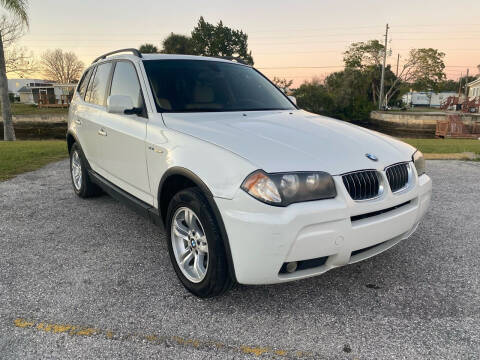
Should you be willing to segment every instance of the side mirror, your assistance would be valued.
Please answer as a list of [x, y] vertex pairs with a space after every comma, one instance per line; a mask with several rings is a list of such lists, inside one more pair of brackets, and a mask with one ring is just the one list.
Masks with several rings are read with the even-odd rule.
[[288, 96], [289, 99], [296, 105], [297, 105], [297, 101], [295, 97], [293, 96]]
[[130, 110], [133, 110], [134, 106], [132, 99], [128, 96], [122, 95], [110, 95], [107, 99], [107, 112], [111, 113], [120, 114], [124, 114]]

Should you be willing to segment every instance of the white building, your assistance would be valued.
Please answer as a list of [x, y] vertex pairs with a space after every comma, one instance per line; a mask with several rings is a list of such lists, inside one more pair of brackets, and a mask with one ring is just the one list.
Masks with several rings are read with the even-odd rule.
[[480, 97], [480, 77], [478, 77], [478, 78], [471, 82], [467, 84], [468, 90], [468, 95], [470, 98], [475, 97]]
[[458, 94], [455, 92], [441, 92], [439, 93], [432, 93], [430, 101], [430, 107], [434, 107], [439, 108], [441, 104], [445, 102], [448, 98], [449, 97], [457, 96]]
[[46, 81], [39, 79], [8, 79], [8, 92], [14, 94], [15, 97], [19, 97], [19, 90], [24, 87], [31, 84], [40, 83], [46, 83]]
[[76, 84], [37, 83], [36, 83], [32, 83], [25, 86], [18, 90], [21, 103], [30, 104], [39, 104], [41, 100], [43, 104], [69, 104], [75, 88]]
[[426, 107], [430, 107], [439, 108], [442, 103], [450, 96], [457, 96], [457, 92], [442, 92], [438, 93], [430, 92], [409, 92], [402, 96], [402, 101], [406, 104], [413, 107], [419, 106]]

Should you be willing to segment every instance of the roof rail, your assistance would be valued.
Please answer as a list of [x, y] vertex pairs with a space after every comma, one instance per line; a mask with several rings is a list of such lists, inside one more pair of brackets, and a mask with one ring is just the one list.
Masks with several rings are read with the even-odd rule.
[[136, 56], [140, 58], [142, 58], [142, 54], [136, 49], [132, 48], [124, 48], [126, 49], [121, 49], [106, 53], [107, 54], [102, 55], [95, 59], [92, 63], [93, 64], [102, 59], [104, 59], [108, 56], [119, 53], [124, 52], [130, 52], [134, 54]]

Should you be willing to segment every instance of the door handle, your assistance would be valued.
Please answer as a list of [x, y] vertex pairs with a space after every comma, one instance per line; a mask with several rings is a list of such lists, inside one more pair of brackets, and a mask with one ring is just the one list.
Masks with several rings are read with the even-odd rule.
[[73, 121], [78, 125], [81, 125], [82, 124], [80, 120], [77, 118]]
[[101, 129], [99, 130], [98, 131], [98, 135], [103, 136], [107, 136], [107, 132], [105, 131], [103, 130], [105, 129]]
[[164, 153], [163, 152], [163, 150], [159, 147], [154, 145], [150, 145], [149, 144], [148, 149], [160, 154]]

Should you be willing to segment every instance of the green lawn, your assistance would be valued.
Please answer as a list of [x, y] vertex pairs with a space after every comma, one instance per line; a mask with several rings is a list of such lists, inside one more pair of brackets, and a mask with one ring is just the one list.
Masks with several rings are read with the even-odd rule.
[[51, 162], [62, 159], [68, 156], [66, 142], [61, 140], [42, 140], [40, 141], [13, 141], [15, 142], [0, 141], [0, 181], [6, 180], [18, 174], [37, 169]]
[[400, 139], [404, 141], [417, 148], [424, 153], [434, 153], [438, 154], [457, 153], [470, 152], [480, 154], [480, 140], [462, 139], [423, 139], [405, 138]]
[[34, 105], [25, 104], [19, 103], [12, 103], [12, 115], [19, 115], [42, 114], [68, 114], [68, 108], [41, 108]]

